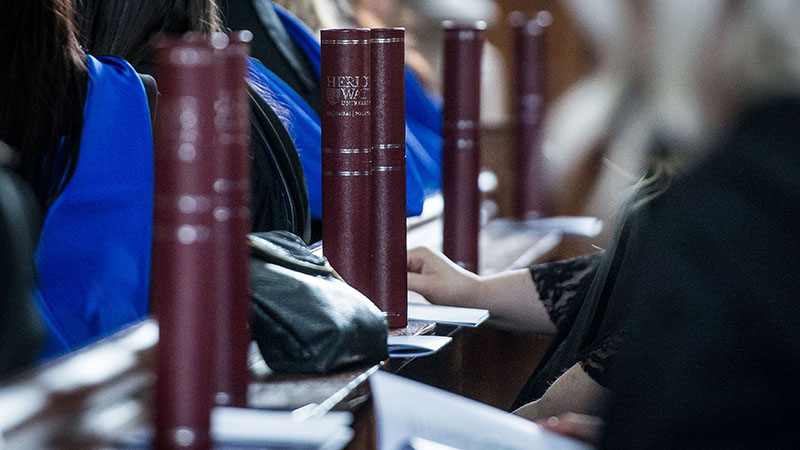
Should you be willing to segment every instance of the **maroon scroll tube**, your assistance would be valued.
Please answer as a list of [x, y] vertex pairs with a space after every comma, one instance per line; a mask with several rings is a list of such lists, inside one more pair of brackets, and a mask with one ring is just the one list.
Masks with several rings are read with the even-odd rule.
[[456, 25], [450, 22], [444, 22], [444, 60], [442, 190], [444, 201], [443, 226], [443, 252], [452, 260], [468, 270], [475, 272], [478, 266], [478, 238], [480, 223], [480, 204], [477, 180], [479, 172], [480, 156], [479, 142], [480, 138], [480, 82], [481, 60], [485, 23], [481, 22], [469, 25]]
[[321, 112], [322, 136], [322, 181], [323, 251], [331, 264], [350, 285], [371, 299], [371, 243], [372, 187], [370, 174], [371, 166], [372, 138], [371, 102], [372, 82], [370, 64], [370, 31], [366, 29], [327, 29], [321, 31], [321, 80], [323, 94]]
[[230, 34], [230, 39], [221, 33], [215, 35], [217, 81], [219, 85], [218, 97], [213, 111], [217, 142], [215, 149], [215, 172], [213, 205], [214, 225], [213, 233], [216, 244], [216, 298], [214, 304], [214, 354], [215, 358], [214, 399], [217, 405], [245, 407], [250, 374], [247, 364], [250, 335], [249, 330], [248, 249], [246, 236], [250, 229], [249, 149], [250, 111], [245, 78], [249, 45], [252, 36], [249, 31]]
[[545, 28], [535, 19], [527, 19], [520, 13], [514, 13], [509, 18], [514, 31], [514, 44], [515, 58], [514, 71], [515, 77], [514, 114], [515, 118], [516, 174], [515, 216], [520, 219], [536, 217], [546, 213], [546, 200], [542, 178], [541, 162], [542, 154], [542, 129], [545, 74]]
[[380, 28], [371, 30], [370, 41], [373, 89], [372, 94], [372, 131], [373, 153], [372, 174], [374, 202], [373, 227], [373, 244], [372, 301], [383, 311], [387, 313], [388, 326], [394, 328], [407, 326], [406, 224], [405, 122], [404, 67], [404, 28]]
[[214, 50], [209, 39], [189, 34], [181, 38], [166, 38], [156, 51], [156, 75], [161, 95], [155, 129], [155, 175], [154, 232], [151, 299], [157, 305], [160, 333], [157, 362], [156, 403], [156, 447], [160, 449], [208, 449], [210, 445], [209, 429], [214, 359], [212, 353], [212, 307], [215, 291], [215, 243], [211, 236], [214, 227], [213, 202], [215, 129], [214, 124], [215, 83]]

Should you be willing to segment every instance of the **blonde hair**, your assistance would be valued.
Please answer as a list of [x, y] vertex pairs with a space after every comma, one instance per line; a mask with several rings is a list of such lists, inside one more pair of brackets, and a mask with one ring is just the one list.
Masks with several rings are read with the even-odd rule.
[[800, 25], [797, 20], [800, 15], [800, 0], [749, 0], [741, 2], [725, 37], [726, 44], [723, 53], [724, 69], [734, 77], [735, 87], [746, 100], [750, 100], [754, 97], [760, 97], [783, 94], [800, 94]]
[[689, 159], [702, 157], [708, 140], [713, 138], [721, 125], [716, 117], [721, 113], [723, 118], [728, 118], [724, 111], [735, 112], [746, 104], [774, 95], [800, 92], [800, 27], [797, 22], [800, 11], [800, 0], [727, 0], [709, 1], [683, 0], [650, 0], [646, 3], [650, 8], [649, 35], [643, 41], [649, 43], [647, 95], [654, 132], [666, 141], [673, 150], [686, 153]]

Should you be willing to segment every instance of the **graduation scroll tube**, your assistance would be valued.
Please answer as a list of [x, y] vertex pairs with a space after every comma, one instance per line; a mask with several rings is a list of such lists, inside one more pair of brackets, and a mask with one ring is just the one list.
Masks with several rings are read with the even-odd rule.
[[372, 182], [371, 178], [372, 160], [372, 75], [370, 65], [370, 30], [355, 29], [326, 29], [321, 31], [321, 76], [323, 94], [321, 113], [322, 137], [322, 235], [324, 255], [345, 281], [371, 299], [372, 274], [371, 255], [372, 233]]
[[215, 226], [213, 206], [215, 173], [213, 153], [216, 146], [216, 132], [213, 112], [217, 94], [214, 48], [207, 36], [187, 35], [183, 37], [163, 39], [156, 51], [156, 73], [161, 94], [155, 128], [155, 194], [153, 254], [151, 295], [159, 323], [160, 336], [157, 358], [156, 405], [156, 447], [160, 449], [209, 449], [211, 444], [209, 432], [214, 360], [211, 330], [214, 326], [212, 305], [215, 300], [215, 256], [216, 244], [212, 232]]
[[538, 18], [529, 19], [517, 11], [508, 17], [513, 29], [514, 39], [514, 71], [515, 87], [514, 124], [516, 168], [515, 216], [519, 219], [535, 218], [547, 214], [547, 206], [542, 175], [542, 128], [544, 111], [545, 67], [545, 36], [546, 24]]
[[387, 316], [388, 326], [392, 328], [407, 326], [406, 221], [405, 111], [404, 62], [404, 28], [379, 28], [372, 29], [370, 43], [373, 87], [372, 104], [372, 133], [373, 151], [372, 174], [374, 202], [372, 251], [373, 255], [372, 290], [372, 300]]
[[213, 110], [217, 144], [213, 154], [215, 174], [213, 203], [214, 237], [216, 244], [216, 296], [214, 304], [214, 403], [221, 406], [245, 407], [250, 375], [248, 363], [250, 307], [249, 302], [249, 253], [246, 236], [250, 229], [250, 166], [249, 159], [250, 107], [245, 78], [251, 33], [246, 31], [230, 34], [227, 46], [217, 45], [215, 62], [218, 86], [216, 103]]
[[478, 184], [480, 157], [480, 80], [482, 47], [484, 40], [485, 22], [466, 25], [458, 25], [451, 22], [444, 22], [444, 62], [442, 180], [442, 192], [444, 200], [443, 227], [443, 253], [465, 269], [475, 272], [478, 267], [478, 237], [480, 225], [480, 200]]

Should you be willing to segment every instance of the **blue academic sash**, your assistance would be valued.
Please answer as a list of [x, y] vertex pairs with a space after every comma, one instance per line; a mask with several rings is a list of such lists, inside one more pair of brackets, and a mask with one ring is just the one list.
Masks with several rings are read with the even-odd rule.
[[[421, 86], [412, 71], [407, 68], [405, 73], [406, 113], [407, 212], [409, 216], [420, 214], [424, 197], [440, 190], [441, 180], [441, 110], [436, 100], [427, 94]], [[275, 9], [290, 37], [305, 53], [319, 78], [320, 74], [321, 49], [320, 45], [309, 28], [285, 9], [273, 3]], [[321, 199], [320, 170], [319, 154], [312, 155], [307, 152], [306, 157], [314, 156], [315, 160], [309, 161], [301, 155], [301, 161], [305, 170], [308, 185], [312, 217], [321, 218], [321, 203], [315, 203], [317, 194]]]
[[49, 330], [43, 357], [48, 358], [75, 349], [118, 330], [124, 325], [142, 319], [148, 312], [153, 204], [153, 147], [151, 123], [145, 90], [137, 74], [127, 62], [116, 58], [87, 56], [89, 76], [79, 157], [75, 172], [63, 191], [48, 209], [35, 256], [38, 275], [35, 299]]
[[[314, 218], [321, 219], [322, 192], [321, 171], [321, 122], [319, 116], [293, 89], [276, 75], [256, 60], [250, 59], [248, 63], [248, 79], [256, 91], [273, 107], [292, 139], [304, 170], [308, 190], [310, 214]], [[407, 139], [406, 177], [407, 183], [407, 207], [408, 215], [417, 215], [421, 213], [424, 196], [424, 188], [418, 165], [421, 158], [428, 158], [424, 153], [414, 154], [413, 149], [419, 146], [409, 148]]]

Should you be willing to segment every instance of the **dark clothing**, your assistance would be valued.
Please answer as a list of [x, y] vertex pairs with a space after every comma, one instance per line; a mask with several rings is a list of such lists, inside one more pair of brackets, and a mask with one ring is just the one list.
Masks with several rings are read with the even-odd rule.
[[35, 361], [45, 337], [45, 327], [35, 306], [32, 294], [35, 284], [34, 261], [34, 252], [40, 224], [35, 196], [29, 186], [9, 168], [3, 165], [5, 153], [10, 148], [0, 141], [0, 271], [3, 275], [0, 279], [0, 379], [25, 368]]
[[[274, 109], [250, 79], [248, 86], [251, 113], [250, 118], [251, 126], [249, 156], [251, 160], [251, 232], [279, 230], [289, 231], [301, 237], [307, 242], [312, 242], [311, 220], [305, 175], [293, 140], [278, 114], [286, 111], [279, 108]], [[153, 55], [149, 55], [135, 68], [140, 72], [154, 75]], [[147, 90], [147, 76], [140, 75]], [[151, 115], [153, 115], [153, 103], [150, 101]]]
[[558, 330], [569, 330], [574, 323], [577, 314], [587, 294], [592, 281], [602, 260], [604, 252], [599, 252], [562, 261], [542, 264], [530, 268], [531, 276], [535, 285], [540, 299], [544, 305], [552, 321], [556, 326]]
[[312, 242], [311, 223], [306, 182], [301, 163], [291, 137], [276, 113], [252, 86], [250, 90], [251, 124], [250, 154], [251, 160], [251, 207], [252, 231], [257, 232], [261, 231], [284, 230], [291, 232], [308, 242]]
[[637, 273], [629, 294], [635, 299], [624, 356], [612, 387], [614, 396], [607, 415], [607, 429], [601, 448], [663, 448], [800, 448], [800, 315], [800, 240], [798, 230], [800, 215], [800, 99], [774, 101], [749, 110], [727, 134], [718, 149], [679, 184], [647, 205], [637, 219], [638, 227], [653, 230], [649, 238], [639, 243]]
[[551, 384], [568, 369], [577, 363], [596, 381], [606, 387], [614, 376], [618, 350], [624, 339], [628, 310], [626, 306], [630, 301], [629, 288], [630, 280], [636, 276], [637, 265], [629, 251], [641, 237], [633, 222], [638, 209], [625, 207], [626, 213], [608, 251], [555, 263], [549, 263], [531, 267], [531, 273], [538, 293], [556, 326], [557, 330], [549, 349], [513, 404], [512, 410], [540, 398]]

